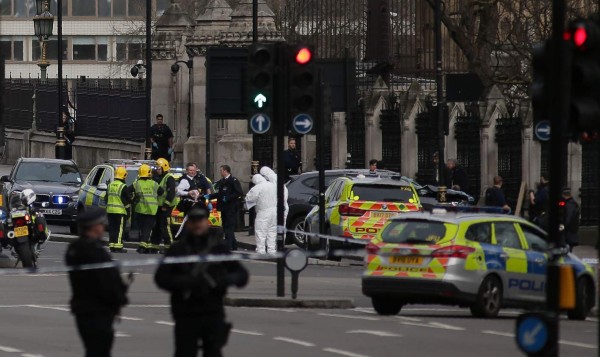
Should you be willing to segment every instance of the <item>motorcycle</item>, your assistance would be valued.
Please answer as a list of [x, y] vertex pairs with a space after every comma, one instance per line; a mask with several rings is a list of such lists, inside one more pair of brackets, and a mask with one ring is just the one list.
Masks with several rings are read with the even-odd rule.
[[21, 193], [12, 197], [9, 202], [9, 213], [2, 211], [0, 214], [0, 218], [2, 229], [0, 232], [0, 242], [3, 248], [10, 248], [13, 256], [17, 259], [16, 265], [21, 261], [23, 268], [33, 268], [37, 267], [37, 261], [43, 245], [48, 239], [50, 234], [47, 228], [46, 221], [42, 213], [37, 211], [33, 204], [36, 200], [36, 196], [33, 190], [27, 189]]

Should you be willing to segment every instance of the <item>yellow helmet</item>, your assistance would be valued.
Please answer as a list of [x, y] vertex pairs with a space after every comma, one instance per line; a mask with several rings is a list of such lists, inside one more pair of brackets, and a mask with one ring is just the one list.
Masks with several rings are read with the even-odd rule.
[[141, 178], [151, 178], [152, 176], [152, 170], [150, 166], [146, 164], [142, 164], [139, 169], [138, 172], [138, 177]]
[[163, 158], [159, 158], [156, 162], [156, 163], [163, 171], [163, 173], [167, 173], [170, 169], [170, 167], [169, 162], [165, 159]]
[[116, 179], [125, 180], [128, 174], [126, 169], [125, 168], [125, 167], [120, 166], [116, 168], [115, 173], [115, 177]]

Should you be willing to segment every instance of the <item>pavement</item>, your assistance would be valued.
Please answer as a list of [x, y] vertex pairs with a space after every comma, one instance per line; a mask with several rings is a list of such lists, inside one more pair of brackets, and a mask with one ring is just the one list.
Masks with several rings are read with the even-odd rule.
[[[342, 309], [300, 308], [227, 307], [227, 316], [234, 326], [229, 342], [224, 351], [225, 356], [337, 356], [366, 357], [406, 355], [413, 356], [430, 356], [442, 353], [448, 356], [515, 356], [519, 354], [514, 342], [515, 317], [521, 312], [514, 310], [503, 310], [499, 318], [491, 320], [471, 318], [468, 309], [440, 306], [414, 305], [406, 306], [398, 316], [381, 317], [372, 310], [369, 299], [362, 296], [360, 289], [361, 268], [353, 266], [341, 267], [311, 265], [301, 274], [299, 284], [299, 299], [352, 299], [355, 307]], [[2, 299], [0, 306], [0, 320], [5, 328], [0, 336], [0, 356], [43, 357], [69, 357], [82, 355], [82, 349], [68, 305], [70, 291], [66, 273], [13, 276], [0, 276]], [[137, 267], [131, 270], [135, 273], [135, 281], [129, 292], [130, 304], [123, 310], [121, 322], [116, 325], [117, 336], [112, 356], [172, 356], [173, 344], [172, 334], [173, 325], [168, 306], [168, 295], [155, 287], [153, 280], [154, 267]], [[598, 319], [590, 318], [586, 321], [561, 321], [561, 356], [592, 356], [597, 354]], [[250, 283], [244, 290], [232, 289], [229, 296], [233, 298], [246, 299], [250, 297], [275, 298], [275, 264], [271, 262], [251, 261], [244, 263], [251, 273]], [[40, 264], [45, 267], [62, 266], [66, 243], [49, 242], [40, 259]], [[131, 252], [114, 256], [118, 259], [143, 259], [148, 257]], [[286, 294], [289, 299], [289, 273], [286, 277]]]

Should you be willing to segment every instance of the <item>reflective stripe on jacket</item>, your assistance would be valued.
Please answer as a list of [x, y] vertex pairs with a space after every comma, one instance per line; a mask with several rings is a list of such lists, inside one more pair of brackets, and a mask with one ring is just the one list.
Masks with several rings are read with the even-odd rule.
[[121, 196], [123, 190], [126, 186], [124, 183], [118, 180], [114, 180], [108, 187], [107, 198], [107, 214], [117, 214], [126, 215], [127, 213], [126, 208], [122, 201]]
[[152, 215], [156, 215], [158, 208], [158, 193], [159, 185], [154, 180], [150, 179], [143, 179], [141, 180], [136, 180], [134, 184], [134, 188], [137, 196], [139, 199], [138, 203], [135, 206], [135, 213], [141, 214]]

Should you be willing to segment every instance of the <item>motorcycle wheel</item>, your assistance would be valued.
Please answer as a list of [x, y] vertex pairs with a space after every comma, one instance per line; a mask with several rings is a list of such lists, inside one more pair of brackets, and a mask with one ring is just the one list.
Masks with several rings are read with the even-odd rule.
[[24, 268], [33, 268], [34, 266], [34, 259], [32, 246], [27, 242], [23, 242], [25, 243], [20, 243], [15, 246], [15, 249], [23, 267]]

